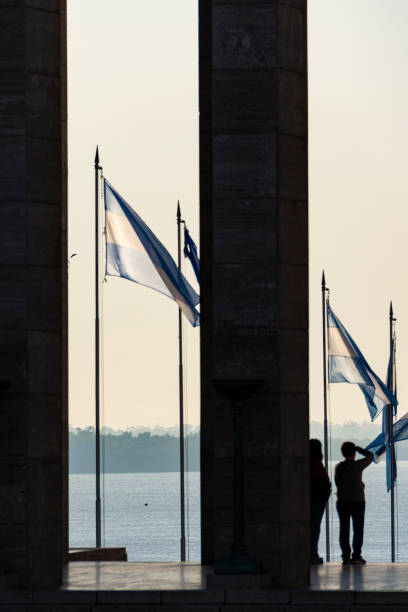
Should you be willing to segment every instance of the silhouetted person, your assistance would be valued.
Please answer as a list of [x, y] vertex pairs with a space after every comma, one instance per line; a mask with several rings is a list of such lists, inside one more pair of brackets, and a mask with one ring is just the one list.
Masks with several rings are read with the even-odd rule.
[[[337, 510], [340, 522], [340, 532], [339, 536], [342, 553], [343, 564], [353, 564], [364, 565], [366, 561], [361, 556], [363, 540], [365, 505], [364, 483], [362, 481], [362, 472], [373, 461], [374, 455], [369, 451], [357, 446], [351, 442], [344, 442], [340, 448], [345, 460], [337, 464], [335, 468], [335, 480], [337, 487]], [[353, 523], [353, 551], [350, 559], [351, 551], [349, 539], [350, 533], [350, 517]], [[365, 457], [359, 460], [355, 460], [356, 451]]]
[[331, 492], [331, 484], [326, 470], [322, 462], [322, 449], [321, 442], [317, 439], [310, 439], [310, 525], [311, 531], [310, 535], [311, 555], [311, 564], [319, 564], [323, 563], [323, 559], [318, 555], [318, 543], [319, 539], [321, 522], [326, 504]]

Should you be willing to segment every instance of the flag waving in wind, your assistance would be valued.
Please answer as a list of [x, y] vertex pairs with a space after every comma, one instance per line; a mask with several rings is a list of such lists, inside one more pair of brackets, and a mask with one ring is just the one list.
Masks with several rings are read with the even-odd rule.
[[200, 281], [200, 263], [197, 252], [197, 247], [195, 243], [191, 237], [188, 230], [184, 225], [184, 254], [190, 261], [196, 276], [198, 284]]
[[195, 307], [199, 302], [199, 297], [181, 273], [169, 253], [140, 217], [115, 190], [105, 178], [104, 181], [104, 196], [106, 216], [106, 274], [125, 278], [158, 291], [176, 301], [179, 307], [193, 326], [199, 325], [200, 316]]
[[[382, 415], [382, 431], [386, 455], [386, 471], [387, 491], [390, 491], [392, 480], [395, 482], [397, 474], [397, 470], [395, 450], [391, 440], [391, 423], [393, 423], [393, 416], [396, 416], [396, 407], [389, 404], [384, 408]], [[387, 372], [387, 387], [392, 390], [396, 390], [396, 358], [395, 360], [396, 345], [395, 334], [392, 338], [391, 351]]]
[[[382, 458], [386, 452], [386, 443], [384, 433], [383, 431], [366, 448], [374, 453], [374, 460], [377, 464]], [[393, 425], [394, 443], [408, 439], [408, 413], [407, 413], [402, 417]], [[387, 490], [390, 490], [392, 481], [388, 482], [388, 469], [387, 472]]]
[[384, 406], [391, 404], [396, 407], [397, 401], [394, 395], [371, 369], [357, 346], [340, 321], [328, 305], [327, 310], [328, 340], [328, 380], [332, 383], [344, 382], [358, 385], [363, 392], [372, 420], [383, 410]]

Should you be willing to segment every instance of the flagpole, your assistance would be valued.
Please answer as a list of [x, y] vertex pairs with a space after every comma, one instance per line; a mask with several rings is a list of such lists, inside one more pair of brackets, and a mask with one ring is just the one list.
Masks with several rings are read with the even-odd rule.
[[[329, 473], [328, 454], [328, 433], [327, 410], [327, 364], [326, 341], [327, 316], [326, 291], [327, 291], [324, 270], [322, 276], [322, 282], [321, 286], [322, 290], [322, 312], [323, 334], [323, 382], [324, 388], [323, 392], [324, 406], [324, 460], [327, 473]], [[326, 518], [326, 560], [330, 562], [330, 530], [329, 517], [330, 513], [329, 506], [329, 501], [327, 501], [325, 510]]]
[[[392, 404], [388, 405], [389, 431], [390, 459], [391, 489], [391, 494], [390, 498], [391, 504], [391, 559], [394, 564], [395, 560], [395, 482], [395, 465], [394, 460], [395, 456], [394, 451], [394, 434], [393, 430], [394, 418], [393, 414], [394, 410]], [[389, 320], [390, 336], [390, 375], [389, 379], [390, 389], [392, 393], [395, 393], [394, 384], [394, 346], [393, 335], [394, 320], [392, 302], [390, 302]]]
[[[186, 557], [185, 521], [185, 478], [184, 455], [184, 418], [183, 395], [183, 366], [182, 343], [182, 312], [179, 307], [178, 317], [179, 333], [179, 433], [180, 455], [180, 530], [181, 562], [186, 562]], [[177, 210], [178, 244], [178, 269], [181, 274], [181, 223], [183, 222], [181, 217], [180, 205], [178, 201]]]
[[101, 548], [101, 508], [100, 485], [100, 362], [100, 349], [99, 342], [100, 338], [99, 323], [99, 168], [99, 154], [97, 146], [94, 164], [95, 170], [95, 455], [96, 495], [95, 499], [96, 523], [96, 547]]

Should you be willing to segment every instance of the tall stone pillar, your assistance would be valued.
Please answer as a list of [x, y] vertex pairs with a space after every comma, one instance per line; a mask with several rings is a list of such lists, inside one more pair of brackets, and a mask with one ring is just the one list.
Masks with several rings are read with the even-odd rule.
[[223, 379], [248, 381], [261, 378], [264, 382], [257, 395], [241, 403], [244, 453], [244, 524], [248, 557], [256, 564], [264, 584], [287, 586], [307, 584], [309, 567], [308, 466], [308, 249], [306, 0], [200, 0], [200, 145], [202, 369], [202, 527], [203, 563], [217, 565], [230, 555], [233, 533], [233, 435], [231, 402], [220, 393], [215, 382]]
[[53, 586], [60, 583], [66, 532], [64, 528], [62, 491], [63, 473], [62, 460], [64, 437], [62, 427], [66, 419], [67, 391], [66, 224], [66, 131], [65, 0], [23, 0], [0, 3], [0, 415], [0, 588], [24, 588]]

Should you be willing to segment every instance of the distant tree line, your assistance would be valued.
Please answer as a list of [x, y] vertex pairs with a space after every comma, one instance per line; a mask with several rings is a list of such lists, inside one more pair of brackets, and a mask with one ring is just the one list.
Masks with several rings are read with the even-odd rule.
[[[109, 431], [101, 434], [101, 460], [104, 472], [109, 473], [155, 472], [175, 472], [179, 470], [179, 437], [171, 434], [159, 435], [152, 435], [149, 431], [136, 434], [130, 431], [116, 432]], [[71, 430], [69, 434], [69, 468], [71, 473], [95, 473], [95, 433], [93, 428]], [[191, 431], [186, 437], [186, 470], [193, 471], [200, 471], [200, 433]], [[365, 448], [374, 438], [374, 434], [372, 438], [366, 438], [350, 436], [331, 438], [331, 459], [335, 461], [342, 460], [340, 449], [341, 444], [347, 439]], [[404, 441], [396, 444], [398, 460], [408, 460], [408, 441]], [[323, 437], [319, 431], [312, 431], [310, 435], [314, 435], [323, 441]]]
[[[332, 439], [337, 438], [347, 440], [357, 440], [369, 439], [371, 442], [381, 431], [381, 418], [380, 418], [373, 422], [365, 421], [361, 422], [347, 421], [341, 424], [335, 423], [329, 424]], [[321, 422], [311, 421], [310, 426], [310, 437], [315, 438], [323, 438], [323, 425]]]
[[[145, 432], [135, 435], [127, 431], [119, 434], [105, 433], [101, 434], [101, 461], [104, 472], [109, 473], [158, 472], [175, 472], [179, 470], [179, 437], [172, 435], [153, 435], [149, 432]], [[74, 429], [69, 432], [69, 472], [74, 473], [95, 473], [95, 433], [93, 428], [87, 429]], [[191, 433], [186, 436], [185, 441], [186, 470], [193, 471], [200, 471], [200, 433]]]

